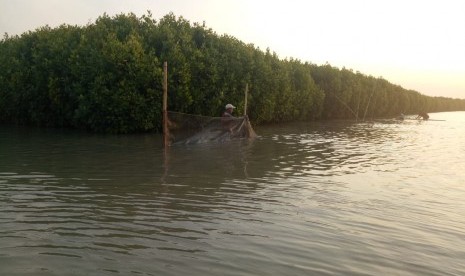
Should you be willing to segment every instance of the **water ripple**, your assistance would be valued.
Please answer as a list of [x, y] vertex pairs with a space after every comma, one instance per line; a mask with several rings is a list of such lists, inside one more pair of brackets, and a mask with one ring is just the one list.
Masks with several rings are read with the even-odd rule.
[[0, 275], [134, 275], [447, 275], [464, 275], [465, 239], [464, 167], [463, 156], [465, 152], [463, 122], [444, 117], [448, 121], [414, 122], [377, 121], [368, 123], [330, 122], [263, 127], [257, 131], [262, 136], [252, 142], [240, 141], [233, 144], [174, 147], [164, 156], [159, 141], [150, 136], [120, 137], [67, 134], [50, 131], [35, 133], [31, 130], [3, 131], [0, 139]]

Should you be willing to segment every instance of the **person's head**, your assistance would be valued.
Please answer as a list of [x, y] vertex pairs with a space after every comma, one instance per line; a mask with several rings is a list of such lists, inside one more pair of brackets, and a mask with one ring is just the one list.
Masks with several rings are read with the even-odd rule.
[[229, 113], [233, 113], [232, 112], [236, 107], [231, 104], [227, 104], [225, 107], [226, 111], [228, 111]]

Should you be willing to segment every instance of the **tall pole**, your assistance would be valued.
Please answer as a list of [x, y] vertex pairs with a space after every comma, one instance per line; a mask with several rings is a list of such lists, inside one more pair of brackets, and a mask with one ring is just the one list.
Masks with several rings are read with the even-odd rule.
[[244, 108], [244, 116], [248, 115], [247, 114], [247, 106], [248, 90], [248, 83], [246, 83], [245, 93]]
[[163, 65], [164, 74], [163, 75], [163, 145], [166, 149], [169, 145], [169, 141], [168, 136], [169, 135], [168, 128], [168, 122], [167, 103], [168, 83], [168, 75], [167, 62], [165, 61]]

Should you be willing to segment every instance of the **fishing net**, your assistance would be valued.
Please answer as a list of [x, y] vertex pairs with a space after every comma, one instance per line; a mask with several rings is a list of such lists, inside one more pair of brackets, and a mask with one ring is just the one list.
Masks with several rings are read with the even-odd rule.
[[169, 144], [194, 144], [214, 142], [223, 142], [237, 139], [254, 138], [256, 135], [247, 116], [241, 117], [211, 117], [174, 112], [168, 111], [168, 133], [164, 134], [168, 136]]

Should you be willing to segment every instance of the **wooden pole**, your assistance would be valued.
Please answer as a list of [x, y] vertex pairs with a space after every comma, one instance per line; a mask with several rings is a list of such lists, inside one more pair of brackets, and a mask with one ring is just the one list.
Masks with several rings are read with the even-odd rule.
[[163, 77], [163, 145], [165, 148], [169, 146], [169, 140], [168, 134], [169, 136], [168, 127], [168, 122], [167, 103], [168, 83], [168, 79], [167, 62], [165, 61], [163, 65], [164, 74]]
[[375, 83], [376, 84], [374, 84], [372, 92], [369, 99], [364, 113], [363, 120], [364, 122], [365, 120], [365, 119], [370, 103], [376, 88], [377, 80], [376, 78]]
[[248, 115], [247, 114], [247, 106], [248, 90], [248, 83], [246, 83], [245, 93], [244, 108], [244, 116]]

